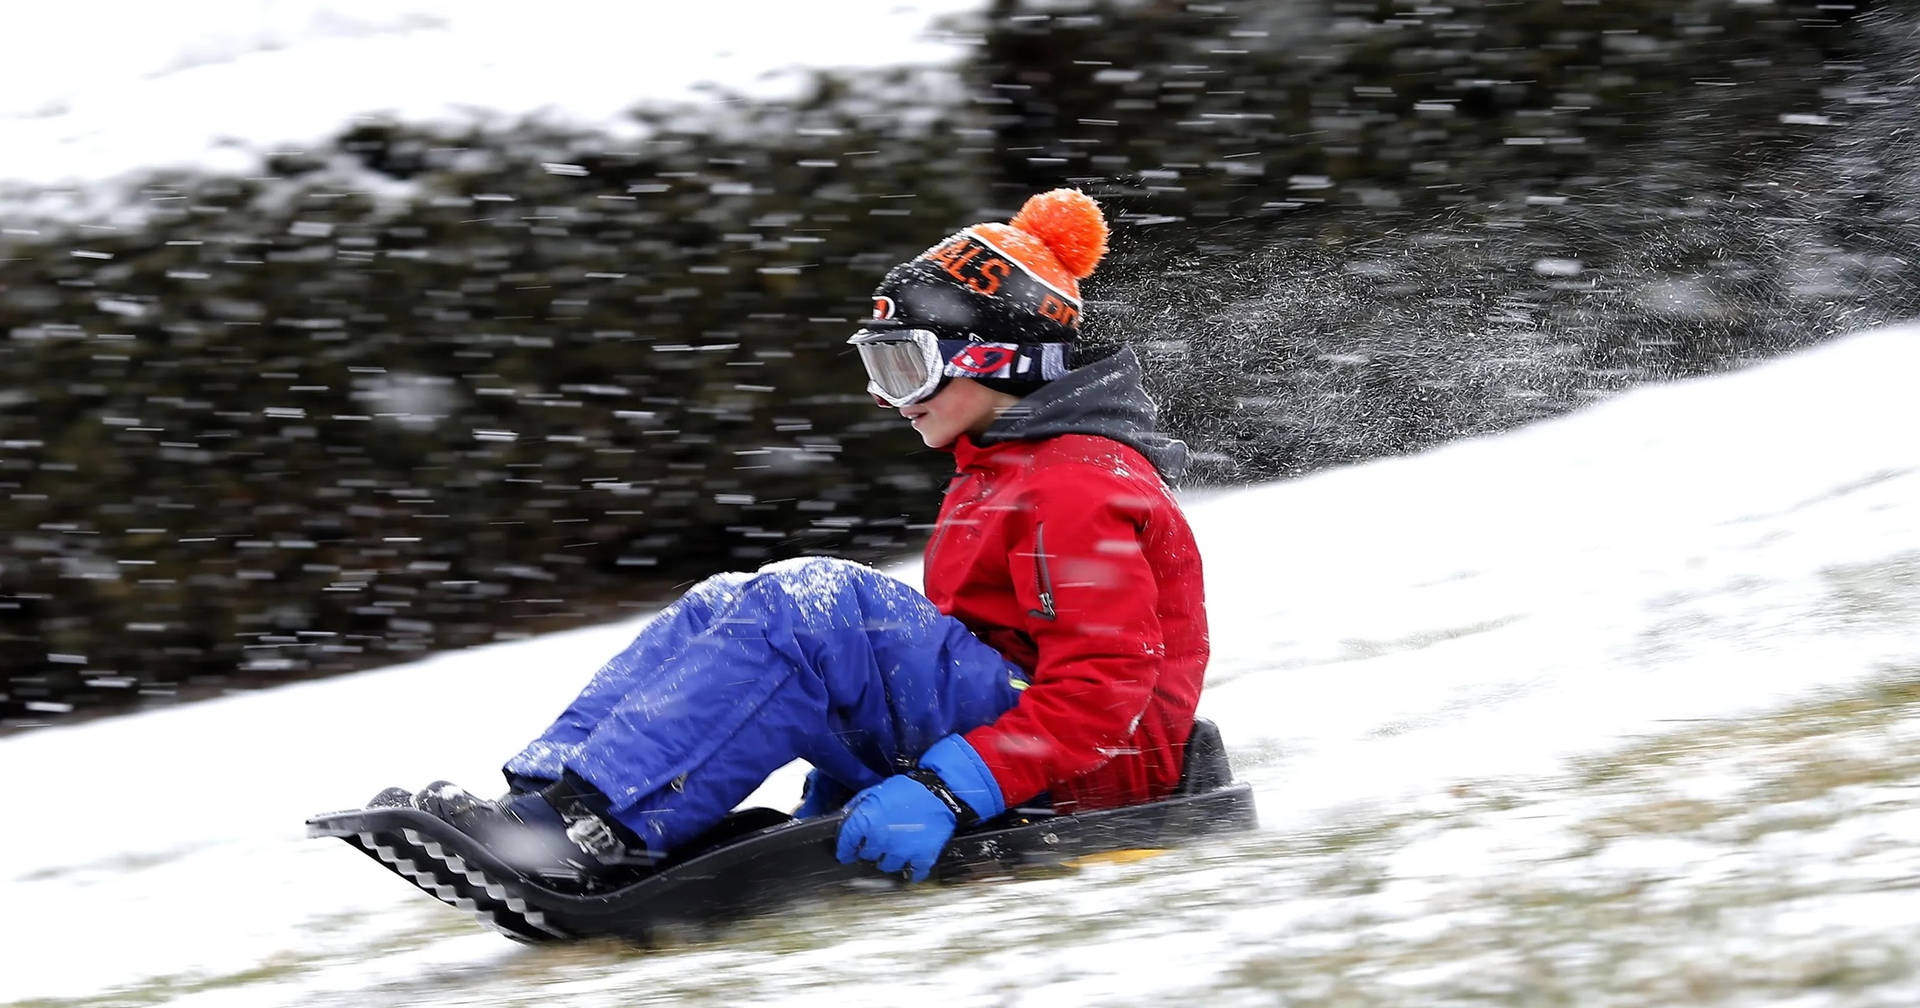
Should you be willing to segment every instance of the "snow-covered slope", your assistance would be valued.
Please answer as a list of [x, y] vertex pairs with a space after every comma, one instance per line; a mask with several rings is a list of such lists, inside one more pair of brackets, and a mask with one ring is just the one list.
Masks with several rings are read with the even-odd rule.
[[306, 148], [361, 116], [389, 116], [411, 121], [512, 120], [527, 116], [618, 131], [624, 113], [641, 102], [691, 99], [703, 84], [771, 98], [797, 87], [795, 68], [939, 63], [956, 58], [959, 42], [934, 34], [935, 17], [979, 4], [960, 0], [839, 0], [825, 7], [766, 0], [721, 0], [676, 5], [595, 0], [540, 10], [503, 0], [200, 0], [184, 6], [110, 0], [102, 4], [14, 4], [6, 14], [7, 57], [0, 64], [0, 183], [89, 186], [137, 169], [182, 165], [240, 172], [258, 169], [263, 151]]
[[[1902, 326], [1857, 336], [1784, 360], [1712, 379], [1643, 388], [1558, 422], [1234, 495], [1197, 509], [1212, 576], [1210, 605], [1220, 654], [1210, 673], [1216, 697], [1261, 695], [1270, 703], [1221, 703], [1219, 719], [1243, 737], [1295, 720], [1315, 727], [1288, 740], [1287, 804], [1309, 808], [1463, 775], [1536, 771], [1548, 760], [1670, 722], [1737, 711], [1813, 685], [1834, 685], [1920, 652], [1920, 599], [1907, 599], [1904, 620], [1861, 618], [1836, 599], [1837, 585], [1858, 569], [1920, 563], [1920, 421], [1907, 388], [1920, 363], [1920, 329]], [[1327, 716], [1357, 718], [1343, 727], [1326, 724]]]
[[[1243, 775], [1256, 783], [1271, 843], [1336, 824], [1418, 809], [1463, 783], [1553, 775], [1566, 760], [1695, 719], [1740, 714], [1920, 661], [1920, 450], [1908, 386], [1920, 367], [1920, 326], [1872, 331], [1737, 374], [1632, 392], [1569, 418], [1404, 458], [1195, 499], [1190, 508], [1206, 554], [1216, 653], [1203, 710], [1222, 724]], [[799, 959], [731, 954], [728, 945], [581, 964], [521, 950], [399, 885], [344, 847], [300, 837], [305, 814], [356, 804], [381, 786], [443, 777], [485, 784], [500, 759], [540, 726], [635, 626], [629, 622], [456, 653], [370, 673], [0, 739], [0, 769], [13, 788], [5, 817], [0, 999], [117, 997], [199, 1004], [434, 1003], [445, 985], [476, 984], [495, 1004], [568, 992], [592, 1003], [630, 1003], [638, 988], [721, 968], [745, 999], [889, 1004], [932, 991], [946, 1003], [1013, 1003], [1002, 981], [929, 953], [1060, 913], [1131, 915], [1141, 892], [1092, 877], [1021, 882], [979, 895], [913, 895], [916, 926], [886, 936], [824, 932]], [[1071, 949], [1073, 968], [1024, 990], [1058, 1003], [1147, 1003], [1170, 981], [1164, 964], [1118, 940]], [[1248, 884], [1285, 884], [1285, 866], [1244, 845], [1189, 867], [1183, 900], [1244, 900]], [[1210, 932], [1178, 936], [1182, 960], [1244, 956], [1250, 908]], [[790, 768], [765, 789], [766, 803], [790, 803], [798, 783]]]

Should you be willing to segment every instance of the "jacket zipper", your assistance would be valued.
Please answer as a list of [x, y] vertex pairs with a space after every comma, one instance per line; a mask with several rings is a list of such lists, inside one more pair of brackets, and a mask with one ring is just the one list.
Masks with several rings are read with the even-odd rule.
[[1035, 530], [1035, 552], [1036, 570], [1041, 608], [1036, 610], [1030, 610], [1029, 615], [1051, 622], [1056, 620], [1056, 614], [1053, 589], [1047, 564], [1044, 540], [1044, 523], [1038, 523]]

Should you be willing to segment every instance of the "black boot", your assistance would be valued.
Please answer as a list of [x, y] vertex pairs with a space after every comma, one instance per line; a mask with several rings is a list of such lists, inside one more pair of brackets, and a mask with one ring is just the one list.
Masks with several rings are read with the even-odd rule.
[[557, 805], [545, 792], [512, 794], [495, 801], [482, 799], [449, 782], [437, 781], [413, 796], [412, 805], [456, 827], [491, 850], [502, 861], [529, 876], [570, 886], [597, 887], [635, 877], [655, 860], [627, 831], [609, 825], [610, 819], [585, 808], [574, 795], [561, 795], [567, 806]]
[[366, 803], [365, 809], [406, 807], [412, 804], [413, 793], [404, 788], [398, 787], [389, 787], [382, 790]]
[[616, 864], [653, 864], [660, 858], [647, 850], [645, 843], [611, 815], [609, 801], [587, 781], [570, 771], [564, 771], [561, 779], [541, 789], [538, 794], [568, 823], [568, 836], [583, 850], [604, 862]]

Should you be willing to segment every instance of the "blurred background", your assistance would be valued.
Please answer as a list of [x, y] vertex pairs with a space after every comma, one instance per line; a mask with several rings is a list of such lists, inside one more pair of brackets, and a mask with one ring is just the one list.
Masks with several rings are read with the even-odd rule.
[[1007, 217], [1030, 192], [1068, 184], [1100, 198], [1115, 229], [1113, 252], [1089, 285], [1091, 340], [1132, 343], [1148, 360], [1167, 427], [1197, 449], [1196, 485], [1250, 483], [1417, 449], [1566, 412], [1639, 383], [1724, 369], [1920, 311], [1916, 247], [1916, 14], [1909, 5], [1748, 0], [1390, 0], [841, 2], [809, 13], [771, 4], [527, 6], [230, 1], [179, 9], [121, 5], [11, 12], [0, 116], [0, 722], [6, 730], [348, 670], [642, 611], [710, 572], [820, 552], [876, 561], [916, 549], [950, 463], [873, 405], [843, 341], [883, 271], [962, 225]]

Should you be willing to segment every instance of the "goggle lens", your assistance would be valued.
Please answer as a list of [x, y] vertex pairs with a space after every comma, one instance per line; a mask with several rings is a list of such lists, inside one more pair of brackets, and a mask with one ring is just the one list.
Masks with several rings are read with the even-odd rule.
[[848, 342], [855, 346], [870, 380], [869, 390], [896, 406], [910, 405], [931, 395], [941, 383], [937, 338], [931, 331], [903, 330], [860, 330]]

